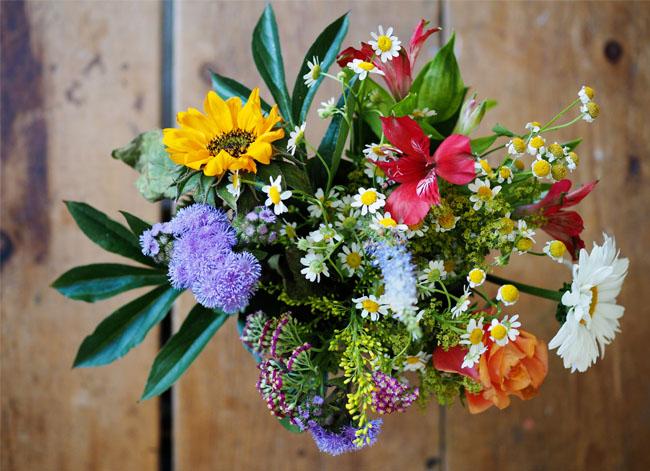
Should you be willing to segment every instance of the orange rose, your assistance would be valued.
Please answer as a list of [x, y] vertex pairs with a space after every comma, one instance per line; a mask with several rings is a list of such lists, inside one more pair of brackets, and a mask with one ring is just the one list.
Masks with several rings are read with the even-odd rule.
[[514, 395], [523, 400], [530, 399], [536, 395], [547, 374], [548, 368], [547, 348], [544, 342], [540, 341], [533, 335], [521, 329], [520, 334], [514, 342], [508, 342], [504, 347], [493, 343], [481, 357], [478, 367], [478, 376], [484, 390], [476, 394], [466, 393], [470, 413], [480, 413], [493, 405], [502, 410], [510, 405], [510, 395]]

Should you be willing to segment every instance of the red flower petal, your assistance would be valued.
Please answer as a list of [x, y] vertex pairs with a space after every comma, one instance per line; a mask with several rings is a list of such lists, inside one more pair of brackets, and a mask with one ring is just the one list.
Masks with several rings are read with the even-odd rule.
[[462, 185], [467, 184], [475, 178], [475, 163], [471, 152], [470, 141], [467, 136], [459, 135], [451, 135], [442, 142], [433, 155], [433, 159], [436, 164], [436, 172], [439, 176], [453, 184]]
[[409, 117], [406, 116], [402, 117], [381, 117], [382, 129], [384, 134], [392, 144], [404, 153], [416, 156], [420, 156], [426, 161], [429, 157], [429, 139], [424, 133], [416, 121]]
[[375, 162], [376, 165], [382, 169], [388, 178], [399, 183], [416, 182], [426, 177], [427, 173], [426, 166], [426, 161], [420, 156], [405, 155], [397, 159], [386, 162]]
[[411, 64], [414, 65], [420, 50], [422, 46], [428, 37], [432, 34], [441, 30], [441, 28], [437, 27], [431, 28], [425, 31], [424, 30], [428, 23], [428, 21], [422, 19], [418, 24], [414, 30], [411, 39], [410, 38], [408, 53]]
[[417, 193], [417, 189], [418, 181], [404, 183], [398, 186], [390, 195], [387, 200], [386, 208], [396, 220], [405, 224], [410, 225], [418, 224], [428, 213], [432, 205], [439, 203], [433, 199], [421, 198]]
[[572, 191], [565, 195], [562, 201], [562, 207], [568, 207], [573, 206], [577, 204], [592, 191], [598, 182], [599, 181], [594, 181], [584, 185], [580, 188], [576, 190]]
[[433, 364], [436, 369], [441, 371], [457, 373], [467, 376], [477, 381], [480, 381], [480, 377], [478, 371], [475, 367], [469, 368], [461, 368], [467, 350], [459, 346], [455, 346], [446, 351], [441, 348], [436, 348], [433, 353]]

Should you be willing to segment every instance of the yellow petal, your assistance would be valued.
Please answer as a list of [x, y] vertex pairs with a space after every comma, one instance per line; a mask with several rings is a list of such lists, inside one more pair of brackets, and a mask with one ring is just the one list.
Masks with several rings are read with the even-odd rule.
[[231, 117], [233, 125], [234, 126], [238, 124], [238, 115], [241, 110], [242, 104], [240, 97], [230, 97], [226, 102], [231, 114]]
[[280, 128], [275, 130], [274, 130], [260, 135], [257, 139], [257, 141], [260, 141], [270, 143], [283, 138], [285, 134], [284, 129]]
[[207, 116], [215, 122], [222, 132], [227, 132], [231, 130], [233, 126], [230, 111], [225, 101], [213, 91], [209, 91], [204, 101], [204, 109]]
[[238, 128], [248, 131], [255, 131], [257, 123], [262, 119], [259, 95], [259, 88], [256, 87], [252, 90], [247, 102], [238, 115]]
[[265, 164], [269, 164], [272, 153], [272, 146], [267, 142], [260, 141], [258, 140], [251, 144], [247, 149], [246, 154], [261, 163]]
[[182, 112], [178, 113], [178, 120], [182, 127], [185, 128], [193, 129], [202, 133], [206, 139], [210, 139], [213, 136], [219, 133], [219, 129], [205, 116], [200, 112], [193, 108], [189, 108], [187, 112]]

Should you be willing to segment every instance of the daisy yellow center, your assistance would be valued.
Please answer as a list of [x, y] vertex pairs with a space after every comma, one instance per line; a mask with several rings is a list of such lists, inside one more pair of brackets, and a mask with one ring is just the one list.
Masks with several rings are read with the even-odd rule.
[[539, 122], [534, 121], [530, 123], [532, 127], [536, 127], [539, 128], [541, 127], [541, 123]]
[[510, 303], [517, 301], [519, 297], [519, 291], [514, 285], [508, 284], [502, 286], [501, 291], [501, 296], [504, 301]]
[[469, 339], [470, 343], [474, 345], [475, 345], [479, 344], [482, 340], [483, 336], [483, 330], [479, 328], [474, 328], [470, 334]]
[[363, 205], [367, 206], [371, 205], [377, 201], [377, 195], [375, 191], [371, 190], [367, 190], [362, 194], [360, 198]]
[[506, 179], [510, 178], [512, 174], [511, 170], [507, 167], [501, 167], [499, 170], [499, 174], [502, 178]]
[[568, 156], [575, 165], [577, 166], [579, 162], [579, 158], [578, 154], [572, 151], [573, 152], [570, 152]]
[[554, 157], [559, 158], [563, 157], [564, 153], [562, 146], [561, 146], [557, 143], [552, 143], [548, 148], [549, 151]]
[[221, 150], [228, 152], [231, 156], [236, 158], [245, 153], [251, 143], [255, 142], [255, 137], [253, 133], [240, 129], [233, 129], [233, 130], [223, 133], [213, 138], [207, 145], [207, 149], [211, 156], [217, 156]]
[[296, 232], [293, 226], [289, 225], [288, 225], [286, 226], [285, 227], [286, 236], [292, 239], [296, 237]]
[[408, 228], [413, 231], [421, 230], [425, 222], [421, 221], [415, 224], [409, 225], [408, 224]]
[[379, 222], [382, 226], [387, 227], [395, 227], [397, 226], [397, 222], [391, 217], [384, 217], [379, 220]]
[[358, 62], [358, 67], [363, 70], [368, 71], [368, 72], [373, 70], [376, 67], [370, 62], [363, 61], [359, 63]]
[[533, 241], [529, 238], [523, 238], [518, 241], [516, 245], [517, 249], [523, 252], [525, 252], [531, 250], [533, 246]]
[[552, 175], [555, 180], [561, 180], [566, 177], [568, 172], [568, 168], [563, 164], [561, 163], [557, 163], [552, 166], [551, 173]]
[[348, 266], [355, 269], [359, 267], [361, 264], [361, 257], [358, 253], [354, 252], [352, 252], [346, 255], [346, 262]]
[[541, 148], [544, 144], [545, 143], [543, 138], [539, 136], [537, 136], [530, 140], [530, 146], [535, 149], [537, 149]]
[[589, 309], [589, 313], [591, 317], [593, 317], [596, 307], [598, 303], [598, 288], [594, 286], [590, 290], [592, 295], [590, 304]]
[[271, 186], [269, 190], [269, 197], [273, 203], [273, 204], [278, 205], [281, 201], [281, 194], [279, 189], [275, 186]]
[[377, 40], [377, 46], [382, 52], [386, 52], [391, 50], [393, 42], [392, 41], [389, 37], [385, 35], [381, 35]]
[[496, 326], [492, 327], [490, 331], [493, 338], [497, 340], [500, 340], [504, 338], [507, 334], [507, 329], [501, 324], [497, 324]]
[[521, 160], [518, 159], [514, 161], [514, 164], [517, 169], [521, 171], [524, 170], [525, 166], [524, 162]]
[[384, 152], [381, 146], [380, 145], [376, 145], [371, 148], [371, 151], [375, 154], [379, 156], [383, 156], [384, 154]]
[[313, 80], [317, 80], [319, 77], [321, 73], [321, 67], [319, 64], [315, 64], [311, 70], [311, 77]]
[[590, 87], [588, 86], [584, 86], [583, 89], [584, 93], [590, 100], [593, 99], [593, 98], [595, 94], [594, 90]]
[[444, 262], [444, 267], [445, 271], [449, 273], [453, 271], [455, 268], [455, 262], [451, 260], [448, 260]]
[[515, 151], [519, 153], [523, 153], [525, 151], [526, 147], [524, 140], [520, 138], [516, 137], [512, 139], [512, 144]]
[[479, 162], [482, 169], [489, 175], [493, 174], [492, 173], [492, 170], [489, 164], [486, 159], [481, 159]]
[[455, 218], [453, 214], [451, 213], [446, 213], [448, 214], [441, 215], [438, 219], [438, 224], [444, 229], [452, 229], [455, 225]]
[[483, 271], [478, 269], [474, 269], [469, 272], [469, 278], [471, 282], [475, 284], [479, 284], [483, 282], [484, 280], [485, 275]]
[[362, 302], [363, 309], [370, 313], [374, 313], [378, 312], [379, 308], [379, 304], [371, 299], [367, 299]]
[[551, 255], [555, 258], [562, 258], [566, 250], [566, 247], [564, 243], [556, 240], [557, 241], [552, 241], [549, 245], [549, 251]]
[[543, 160], [538, 160], [536, 161], [535, 161], [532, 167], [533, 172], [538, 176], [546, 176], [550, 173], [551, 169], [550, 165], [547, 161]]
[[592, 118], [596, 118], [598, 117], [600, 113], [600, 109], [598, 105], [594, 102], [589, 102], [586, 106], [588, 113]]
[[420, 358], [416, 356], [408, 356], [406, 359], [406, 363], [410, 365], [415, 365], [421, 363]]
[[478, 187], [477, 194], [481, 200], [488, 200], [492, 198], [492, 191], [489, 187], [485, 186]]

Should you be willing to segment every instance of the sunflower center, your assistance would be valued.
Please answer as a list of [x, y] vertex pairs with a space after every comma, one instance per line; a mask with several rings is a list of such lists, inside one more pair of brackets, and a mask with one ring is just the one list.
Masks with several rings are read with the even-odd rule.
[[589, 313], [591, 317], [593, 317], [595, 310], [596, 307], [598, 303], [598, 288], [594, 286], [590, 290], [592, 294], [591, 300], [589, 308]]
[[245, 153], [251, 143], [255, 142], [255, 137], [253, 133], [240, 129], [236, 129], [223, 133], [215, 137], [208, 143], [207, 148], [211, 155], [215, 156], [222, 150], [226, 151], [233, 157], [238, 158], [240, 155]]
[[350, 267], [355, 269], [359, 267], [361, 264], [361, 257], [358, 253], [354, 252], [350, 252], [346, 257], [346, 262]]
[[363, 309], [370, 313], [374, 313], [378, 312], [379, 308], [379, 304], [373, 300], [367, 299], [362, 302]]
[[378, 38], [377, 43], [378, 48], [383, 52], [386, 52], [392, 49], [392, 40], [388, 37], [389, 36], [383, 35]]

